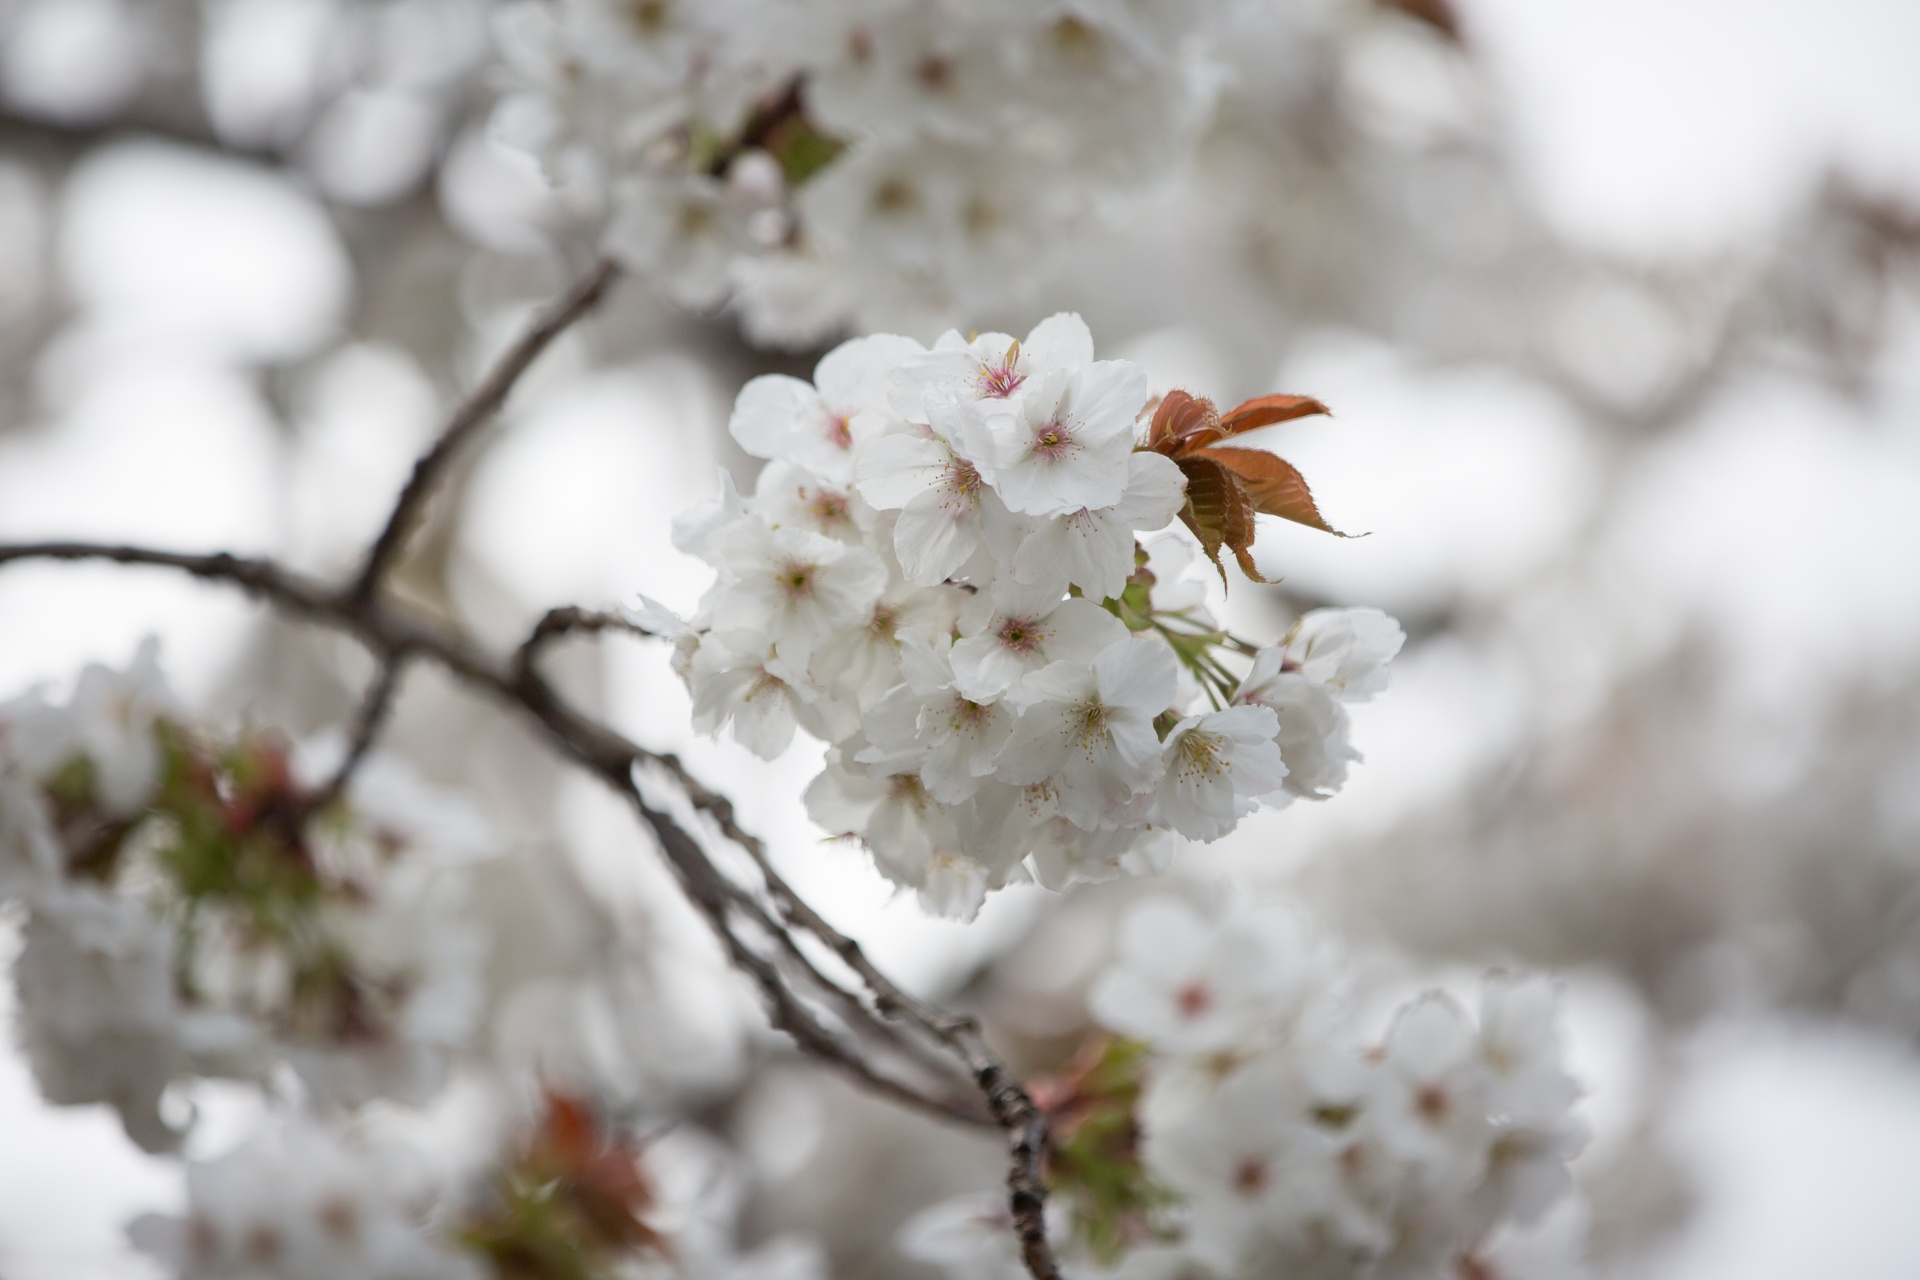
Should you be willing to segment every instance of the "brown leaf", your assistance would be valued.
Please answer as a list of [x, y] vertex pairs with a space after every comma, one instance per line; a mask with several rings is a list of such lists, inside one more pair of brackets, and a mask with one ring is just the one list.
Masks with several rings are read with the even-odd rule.
[[[1226, 577], [1219, 553], [1223, 545], [1234, 551], [1244, 568], [1248, 563], [1246, 552], [1255, 537], [1254, 503], [1237, 475], [1221, 462], [1196, 454], [1175, 459], [1187, 478], [1187, 501], [1179, 516], [1200, 541], [1225, 583]], [[1256, 573], [1249, 574], [1258, 581], [1266, 581]]]
[[[1261, 512], [1344, 537], [1349, 536], [1332, 527], [1319, 512], [1304, 477], [1289, 463], [1275, 455], [1260, 450], [1229, 447], [1217, 447], [1197, 451], [1192, 457], [1209, 459], [1231, 472], [1241, 484], [1253, 508]], [[1183, 458], [1179, 460], [1184, 469], [1189, 459]]]
[[1228, 436], [1266, 426], [1307, 416], [1330, 414], [1330, 409], [1313, 397], [1277, 394], [1250, 399], [1221, 415], [1219, 421], [1222, 434]]
[[1154, 451], [1171, 456], [1196, 440], [1204, 445], [1220, 438], [1217, 411], [1211, 401], [1194, 396], [1182, 390], [1169, 391], [1161, 401], [1154, 414], [1148, 436], [1148, 447]]
[[1266, 579], [1259, 571], [1250, 553], [1250, 547], [1241, 546], [1232, 548], [1238, 563], [1245, 575], [1253, 581], [1262, 584], [1272, 585], [1275, 580]]

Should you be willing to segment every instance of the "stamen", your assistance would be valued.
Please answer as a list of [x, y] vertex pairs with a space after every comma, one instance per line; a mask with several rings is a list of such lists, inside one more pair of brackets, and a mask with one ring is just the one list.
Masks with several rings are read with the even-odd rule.
[[978, 379], [978, 386], [981, 397], [991, 399], [1005, 399], [1012, 395], [1026, 380], [1025, 375], [1017, 371], [1021, 345], [1015, 339], [998, 364], [983, 364]]
[[1049, 462], [1057, 462], [1076, 448], [1074, 437], [1066, 425], [1054, 418], [1035, 431], [1031, 445], [1032, 451]]
[[1002, 646], [1024, 657], [1034, 652], [1048, 639], [1051, 633], [1039, 619], [1031, 618], [1010, 617], [1002, 620], [996, 634]]

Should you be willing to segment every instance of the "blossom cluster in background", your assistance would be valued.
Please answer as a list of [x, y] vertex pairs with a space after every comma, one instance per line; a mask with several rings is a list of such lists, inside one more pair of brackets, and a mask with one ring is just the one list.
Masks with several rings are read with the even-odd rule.
[[[1384, 1279], [1503, 1274], [1481, 1251], [1500, 1228], [1534, 1223], [1572, 1188], [1567, 1165], [1585, 1143], [1585, 1124], [1571, 1113], [1580, 1092], [1563, 1064], [1556, 993], [1547, 982], [1495, 975], [1485, 983], [1477, 1018], [1444, 992], [1427, 993], [1399, 1007], [1379, 1044], [1365, 1049], [1338, 994], [1344, 978], [1333, 957], [1289, 910], [1244, 906], [1210, 914], [1177, 899], [1152, 899], [1136, 908], [1123, 924], [1119, 956], [1092, 990], [1092, 1013], [1106, 1031], [1068, 1072], [1036, 1091], [1055, 1127], [1055, 1234], [1071, 1239], [1078, 1273], [1233, 1278], [1367, 1274]], [[967, 1280], [1019, 1275], [1000, 1206], [969, 1197], [933, 1207], [908, 1224], [901, 1243], [910, 1254]]]
[[[829, 831], [859, 838], [884, 874], [939, 914], [970, 918], [988, 891], [1023, 877], [1051, 887], [1165, 869], [1179, 837], [1212, 842], [1261, 804], [1332, 794], [1353, 758], [1344, 704], [1378, 693], [1404, 636], [1391, 618], [1370, 609], [1313, 611], [1279, 644], [1259, 648], [1219, 630], [1189, 578], [1192, 545], [1173, 533], [1148, 550], [1136, 540], [1181, 520], [1217, 555], [1218, 508], [1230, 499], [1243, 553], [1255, 509], [1227, 468], [1200, 453], [1284, 462], [1258, 449], [1203, 449], [1142, 418], [1150, 406], [1145, 373], [1129, 361], [1097, 361], [1086, 325], [1067, 313], [1043, 321], [1022, 342], [1004, 334], [946, 335], [931, 347], [887, 334], [849, 341], [822, 359], [813, 382], [767, 374], [743, 388], [730, 421], [735, 440], [768, 462], [750, 499], [732, 490], [680, 519], [676, 542], [714, 567], [717, 580], [688, 623], [645, 600], [633, 613], [638, 623], [674, 638], [700, 730], [722, 731], [768, 759], [785, 750], [798, 726], [831, 745], [826, 769], [806, 792], [810, 815]], [[1202, 500], [1193, 466], [1214, 471], [1217, 501]], [[1208, 406], [1194, 417], [1216, 438], [1231, 428]], [[1162, 404], [1205, 405], [1179, 393]]]
[[500, 17], [501, 53], [520, 87], [501, 104], [498, 133], [538, 154], [562, 195], [584, 214], [606, 220], [608, 246], [620, 258], [658, 278], [682, 304], [711, 308], [736, 293], [746, 330], [761, 341], [805, 345], [847, 327], [916, 327], [1025, 300], [1051, 254], [1077, 226], [1111, 216], [1178, 167], [1209, 121], [1222, 72], [1206, 51], [1214, 3], [1040, 4], [841, 0], [818, 6], [766, 0], [551, 0], [508, 7]]
[[315, 804], [285, 747], [258, 737], [211, 743], [185, 726], [149, 643], [128, 672], [89, 666], [63, 705], [32, 692], [0, 707], [0, 891], [28, 910], [17, 967], [20, 1035], [43, 1092], [56, 1103], [111, 1103], [142, 1147], [164, 1150], [180, 1138], [160, 1107], [169, 1085], [202, 1075], [265, 1081], [279, 1064], [290, 1064], [316, 1101], [349, 1106], [377, 1096], [424, 1103], [444, 1083], [450, 1054], [470, 1033], [481, 1011], [483, 938], [465, 906], [465, 869], [490, 850], [485, 826], [471, 810], [426, 788], [395, 760], [374, 758], [352, 786], [346, 803]]
[[135, 1221], [129, 1232], [142, 1251], [187, 1277], [258, 1277], [262, 1280], [575, 1280], [617, 1276], [630, 1280], [818, 1280], [825, 1274], [817, 1248], [795, 1237], [780, 1237], [744, 1254], [734, 1245], [743, 1184], [726, 1151], [709, 1136], [688, 1127], [641, 1145], [574, 1097], [549, 1092], [471, 1169], [440, 1171], [420, 1146], [399, 1135], [340, 1131], [297, 1119], [216, 1159], [192, 1162], [187, 1172], [187, 1210], [180, 1216], [152, 1214]]

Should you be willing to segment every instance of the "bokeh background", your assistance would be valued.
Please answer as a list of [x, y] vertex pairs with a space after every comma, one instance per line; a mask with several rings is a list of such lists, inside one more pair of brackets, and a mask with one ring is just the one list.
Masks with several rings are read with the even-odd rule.
[[[1177, 876], [1295, 898], [1360, 958], [1379, 998], [1502, 964], [1562, 974], [1594, 1141], [1577, 1165], [1583, 1195], [1548, 1229], [1586, 1233], [1591, 1274], [1664, 1280], [1920, 1276], [1920, 605], [1920, 14], [1904, 0], [1458, 0], [1445, 31], [1434, 7], [1270, 3], [1252, 4], [1234, 85], [1195, 163], [1108, 230], [1065, 249], [1036, 299], [971, 322], [1021, 332], [1054, 309], [1081, 310], [1105, 352], [1141, 360], [1156, 382], [1231, 400], [1278, 389], [1321, 397], [1336, 415], [1275, 430], [1349, 540], [1264, 527], [1257, 557], [1277, 589], [1237, 580], [1221, 611], [1252, 636], [1317, 603], [1380, 605], [1411, 634], [1388, 696], [1354, 711], [1363, 764], [1337, 799], [1259, 816], [1221, 844], [1185, 852]], [[12, 0], [0, 4], [0, 538], [83, 537], [274, 554], [320, 574], [346, 571], [453, 395], [585, 262], [533, 164], [490, 132], [487, 6], [476, 0]], [[618, 974], [589, 1058], [652, 1105], [694, 1111], [737, 1145], [756, 1176], [749, 1231], [802, 1227], [827, 1240], [840, 1276], [914, 1275], [889, 1233], [915, 1207], [999, 1177], [992, 1143], [940, 1134], [807, 1070], [769, 1033], [614, 801], [558, 769], [499, 714], [420, 674], [405, 686], [392, 742], [432, 777], [469, 786], [538, 875], [502, 870], [491, 892], [523, 895], [526, 923], [500, 963], [526, 969], [489, 1052], [532, 1052], [557, 1034], [570, 971]], [[690, 609], [705, 572], [668, 545], [671, 517], [754, 466], [724, 434], [727, 405], [754, 372], [807, 370], [819, 352], [755, 350], [728, 314], [691, 315], [634, 280], [539, 365], [437, 511], [400, 584], [412, 601], [506, 645], [553, 603], [610, 604], [638, 590]], [[817, 748], [769, 764], [686, 731], [687, 699], [656, 650], [597, 641], [555, 655], [569, 692], [648, 745], [683, 750], [702, 776], [726, 782], [800, 890], [920, 990], [982, 1009], [1021, 1062], [1052, 1062], [1084, 1025], [1079, 999], [1130, 889], [1002, 892], [972, 925], [934, 922], [806, 821], [798, 800]], [[347, 645], [281, 625], [227, 592], [122, 569], [28, 566], [0, 574], [0, 693], [127, 656], [153, 631], [185, 696], [211, 714], [310, 733], [346, 715], [367, 667]], [[0, 1052], [0, 1277], [66, 1280], [158, 1274], [122, 1242], [127, 1217], [180, 1204], [180, 1165], [136, 1151], [104, 1108], [48, 1108], [10, 1045]], [[195, 1154], [231, 1146], [260, 1104], [238, 1088], [196, 1090]], [[553, 962], [568, 894], [592, 898], [602, 929]]]

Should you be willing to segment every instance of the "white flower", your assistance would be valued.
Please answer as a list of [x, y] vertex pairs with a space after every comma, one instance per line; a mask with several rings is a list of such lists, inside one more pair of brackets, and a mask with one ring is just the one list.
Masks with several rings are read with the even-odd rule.
[[1173, 1055], [1205, 1055], [1259, 1042], [1288, 1030], [1305, 1015], [1325, 978], [1324, 965], [1297, 915], [1272, 906], [1209, 917], [1182, 900], [1152, 899], [1131, 911], [1123, 921], [1116, 964], [1091, 989], [1088, 1007], [1100, 1024]]
[[1373, 1098], [1383, 1142], [1416, 1170], [1423, 1192], [1432, 1195], [1462, 1195], [1484, 1174], [1494, 1135], [1488, 1109], [1491, 1081], [1479, 1054], [1472, 1021], [1452, 998], [1439, 992], [1427, 994], [1400, 1010], [1389, 1032], [1381, 1060], [1381, 1083]]
[[1014, 716], [1004, 704], [975, 702], [954, 687], [947, 636], [942, 635], [929, 642], [924, 636], [909, 636], [903, 641], [901, 673], [904, 679], [864, 720], [864, 732], [871, 745], [861, 750], [855, 758], [869, 765], [877, 776], [916, 772], [930, 795], [943, 804], [959, 804], [971, 798], [993, 772], [997, 756], [1011, 734]]
[[925, 586], [940, 582], [958, 572], [982, 544], [1008, 550], [1017, 543], [1020, 531], [1015, 518], [985, 482], [974, 463], [958, 454], [947, 441], [936, 436], [902, 432], [883, 437], [864, 449], [858, 465], [857, 486], [861, 496], [878, 509], [900, 511], [894, 528], [893, 547], [908, 580]]
[[1277, 1055], [1263, 1055], [1235, 1068], [1218, 1086], [1196, 1098], [1156, 1088], [1146, 1100], [1144, 1158], [1154, 1176], [1189, 1200], [1188, 1248], [1225, 1274], [1278, 1274], [1264, 1268], [1240, 1268], [1254, 1256], [1271, 1248], [1271, 1239], [1308, 1234], [1317, 1219], [1346, 1217], [1336, 1136], [1313, 1121], [1314, 1094], [1292, 1060]]
[[1033, 589], [1003, 578], [972, 598], [959, 617], [962, 638], [952, 648], [953, 684], [970, 700], [983, 703], [996, 700], [1030, 674], [1056, 661], [1086, 666], [1102, 650], [1127, 638], [1127, 629], [1111, 612], [1085, 599], [1062, 598], [1059, 592]]
[[1103, 649], [1089, 666], [1058, 662], [1025, 678], [1019, 690], [1027, 704], [999, 761], [998, 777], [1015, 785], [1052, 784], [1062, 815], [1085, 829], [1109, 828], [1121, 822], [1136, 795], [1150, 787], [1158, 775], [1159, 743], [1152, 722], [1172, 701], [1177, 685], [1176, 659], [1162, 644], [1128, 638]]
[[848, 486], [826, 482], [806, 469], [789, 463], [769, 462], [757, 478], [752, 508], [771, 529], [792, 528], [850, 543], [861, 544], [874, 519], [874, 512]]
[[1490, 1077], [1490, 1111], [1501, 1123], [1491, 1154], [1487, 1182], [1480, 1193], [1487, 1216], [1509, 1216], [1522, 1223], [1534, 1221], [1570, 1190], [1572, 1181], [1567, 1164], [1586, 1144], [1588, 1128], [1570, 1113], [1581, 1091], [1566, 1069], [1558, 1028], [1559, 998], [1554, 985], [1541, 979], [1519, 980], [1496, 973], [1483, 986], [1480, 1016], [1480, 1052]]
[[81, 752], [77, 719], [68, 707], [56, 706], [48, 701], [43, 689], [37, 687], [0, 704], [0, 770], [12, 772], [34, 783], [43, 783]]
[[761, 375], [741, 389], [728, 428], [741, 447], [755, 456], [796, 464], [840, 484], [852, 479], [856, 441], [880, 431], [888, 420], [887, 393], [889, 372], [903, 360], [924, 350], [913, 340], [892, 335], [877, 335], [844, 342], [820, 360], [812, 384], [784, 375]]
[[678, 550], [701, 559], [716, 568], [721, 567], [722, 559], [716, 544], [719, 537], [747, 517], [747, 509], [729, 473], [722, 469], [719, 473], [720, 492], [715, 498], [692, 505], [674, 517], [672, 524], [672, 542]]
[[898, 141], [926, 137], [986, 141], [1005, 102], [1019, 89], [1010, 76], [999, 35], [992, 25], [957, 21], [939, 9], [907, 5], [862, 23], [859, 41], [843, 41], [838, 57], [818, 68], [808, 84], [808, 105], [824, 126], [835, 132]]
[[717, 630], [765, 638], [790, 662], [803, 663], [813, 649], [839, 631], [864, 622], [887, 584], [886, 568], [873, 551], [795, 529], [769, 530], [755, 520], [747, 520], [733, 525], [714, 539], [724, 567], [722, 580], [711, 595], [713, 624]]
[[1159, 530], [1175, 518], [1185, 500], [1185, 480], [1177, 465], [1157, 453], [1135, 452], [1128, 456], [1126, 488], [1117, 504], [1096, 510], [1083, 509], [1045, 519], [1022, 541], [1011, 563], [1014, 578], [1060, 594], [1071, 584], [1096, 601], [1119, 596], [1135, 567], [1135, 532]]
[[1258, 799], [1278, 789], [1288, 772], [1273, 738], [1279, 725], [1273, 712], [1266, 707], [1238, 706], [1186, 718], [1168, 735], [1163, 750], [1165, 773], [1156, 795], [1156, 810], [1161, 820], [1187, 838], [1210, 842], [1231, 831], [1240, 818], [1256, 809]]
[[879, 871], [897, 885], [916, 890], [923, 908], [948, 918], [972, 919], [988, 890], [1003, 884], [1012, 865], [992, 869], [966, 854], [959, 820], [963, 812], [933, 800], [915, 773], [870, 776], [845, 763], [836, 752], [829, 755], [827, 766], [804, 793], [810, 818], [831, 833], [857, 835], [870, 852]]
[[146, 1214], [129, 1229], [136, 1246], [187, 1276], [224, 1280], [481, 1280], [486, 1273], [478, 1260], [452, 1247], [424, 1220], [431, 1189], [405, 1173], [424, 1166], [407, 1151], [353, 1146], [309, 1120], [296, 1118], [216, 1160], [190, 1162], [186, 1176], [187, 1209], [183, 1219]]
[[692, 660], [700, 645], [700, 634], [684, 619], [660, 602], [642, 593], [635, 593], [634, 597], [620, 606], [621, 616], [650, 634], [668, 641], [672, 647], [671, 667], [684, 682], [689, 676]]
[[[146, 805], [160, 781], [161, 751], [155, 728], [161, 719], [177, 713], [178, 704], [159, 667], [157, 640], [149, 636], [140, 646], [125, 672], [91, 663], [81, 671], [66, 706], [54, 706], [38, 688], [0, 705], [0, 778], [10, 773], [25, 783], [43, 784], [75, 759], [84, 759], [88, 767], [93, 801], [112, 819], [134, 818]], [[25, 838], [26, 829], [28, 804], [14, 813], [15, 839]], [[0, 864], [4, 864], [7, 818], [0, 814]]]
[[1565, 1070], [1559, 1027], [1559, 997], [1555, 984], [1539, 978], [1519, 979], [1501, 973], [1491, 976], [1483, 987], [1480, 1011], [1480, 1051], [1492, 1075], [1494, 1108], [1503, 1116], [1520, 1123], [1551, 1122], [1564, 1115], [1579, 1097], [1579, 1087]]
[[1167, 870], [1177, 852], [1178, 836], [1167, 828], [1150, 824], [1097, 831], [1085, 830], [1058, 816], [1041, 820], [1026, 833], [1030, 863], [1036, 883], [1059, 892], [1077, 883], [1099, 883], [1124, 875], [1157, 875]]
[[1026, 1273], [1020, 1261], [1017, 1238], [1006, 1198], [1000, 1195], [966, 1195], [941, 1202], [915, 1214], [900, 1230], [898, 1241], [901, 1251], [911, 1260], [941, 1268], [953, 1280], [1014, 1280]]
[[1338, 791], [1346, 779], [1349, 763], [1361, 759], [1349, 742], [1350, 721], [1347, 712], [1330, 688], [1297, 671], [1284, 670], [1284, 651], [1275, 645], [1258, 652], [1251, 670], [1236, 693], [1235, 702], [1272, 709], [1278, 719], [1277, 744], [1286, 768], [1285, 790], [1288, 795], [1320, 800]]
[[0, 771], [0, 905], [56, 882], [63, 868], [63, 858], [51, 811], [41, 790], [22, 777]]
[[1286, 666], [1329, 688], [1343, 701], [1367, 701], [1387, 687], [1389, 676], [1387, 665], [1404, 644], [1405, 634], [1395, 620], [1379, 610], [1370, 608], [1317, 609], [1300, 618], [1285, 642]]
[[711, 309], [725, 300], [733, 261], [748, 245], [748, 211], [731, 199], [724, 183], [702, 172], [669, 175], [647, 174], [625, 179], [616, 195], [618, 212], [605, 235], [609, 252], [659, 278], [672, 300], [691, 309]]
[[909, 632], [946, 637], [951, 631], [964, 598], [955, 587], [917, 588], [896, 582], [874, 605], [864, 623], [843, 632], [815, 651], [808, 670], [819, 686], [863, 715], [900, 682], [903, 638]]
[[1148, 397], [1146, 375], [1138, 365], [1125, 361], [1100, 361], [1068, 374], [1056, 372], [1001, 409], [977, 415], [960, 406], [929, 407], [934, 427], [963, 438], [966, 451], [1013, 512], [1043, 516], [1110, 507], [1122, 501], [1130, 476], [1128, 461], [1133, 449], [1135, 422]]
[[1057, 313], [1036, 325], [1023, 342], [997, 332], [978, 334], [970, 340], [950, 329], [925, 354], [906, 362], [895, 375], [890, 399], [895, 412], [912, 422], [928, 423], [928, 404], [959, 405], [982, 409], [1018, 397], [1032, 385], [1056, 373], [1072, 373], [1093, 362], [1094, 344], [1090, 330], [1077, 313]]
[[691, 722], [696, 731], [716, 735], [730, 723], [735, 740], [763, 759], [777, 758], [790, 744], [806, 698], [797, 686], [795, 672], [770, 650], [736, 646], [722, 637], [709, 637], [702, 642], [689, 667], [688, 678], [693, 700]]
[[169, 1081], [187, 1070], [174, 982], [174, 932], [140, 902], [88, 884], [58, 886], [39, 895], [23, 932], [23, 947], [13, 969], [19, 997], [18, 1033], [44, 1097], [60, 1105], [108, 1102], [118, 1110], [129, 1136], [146, 1151], [169, 1149], [180, 1137], [161, 1119], [159, 1100]]

